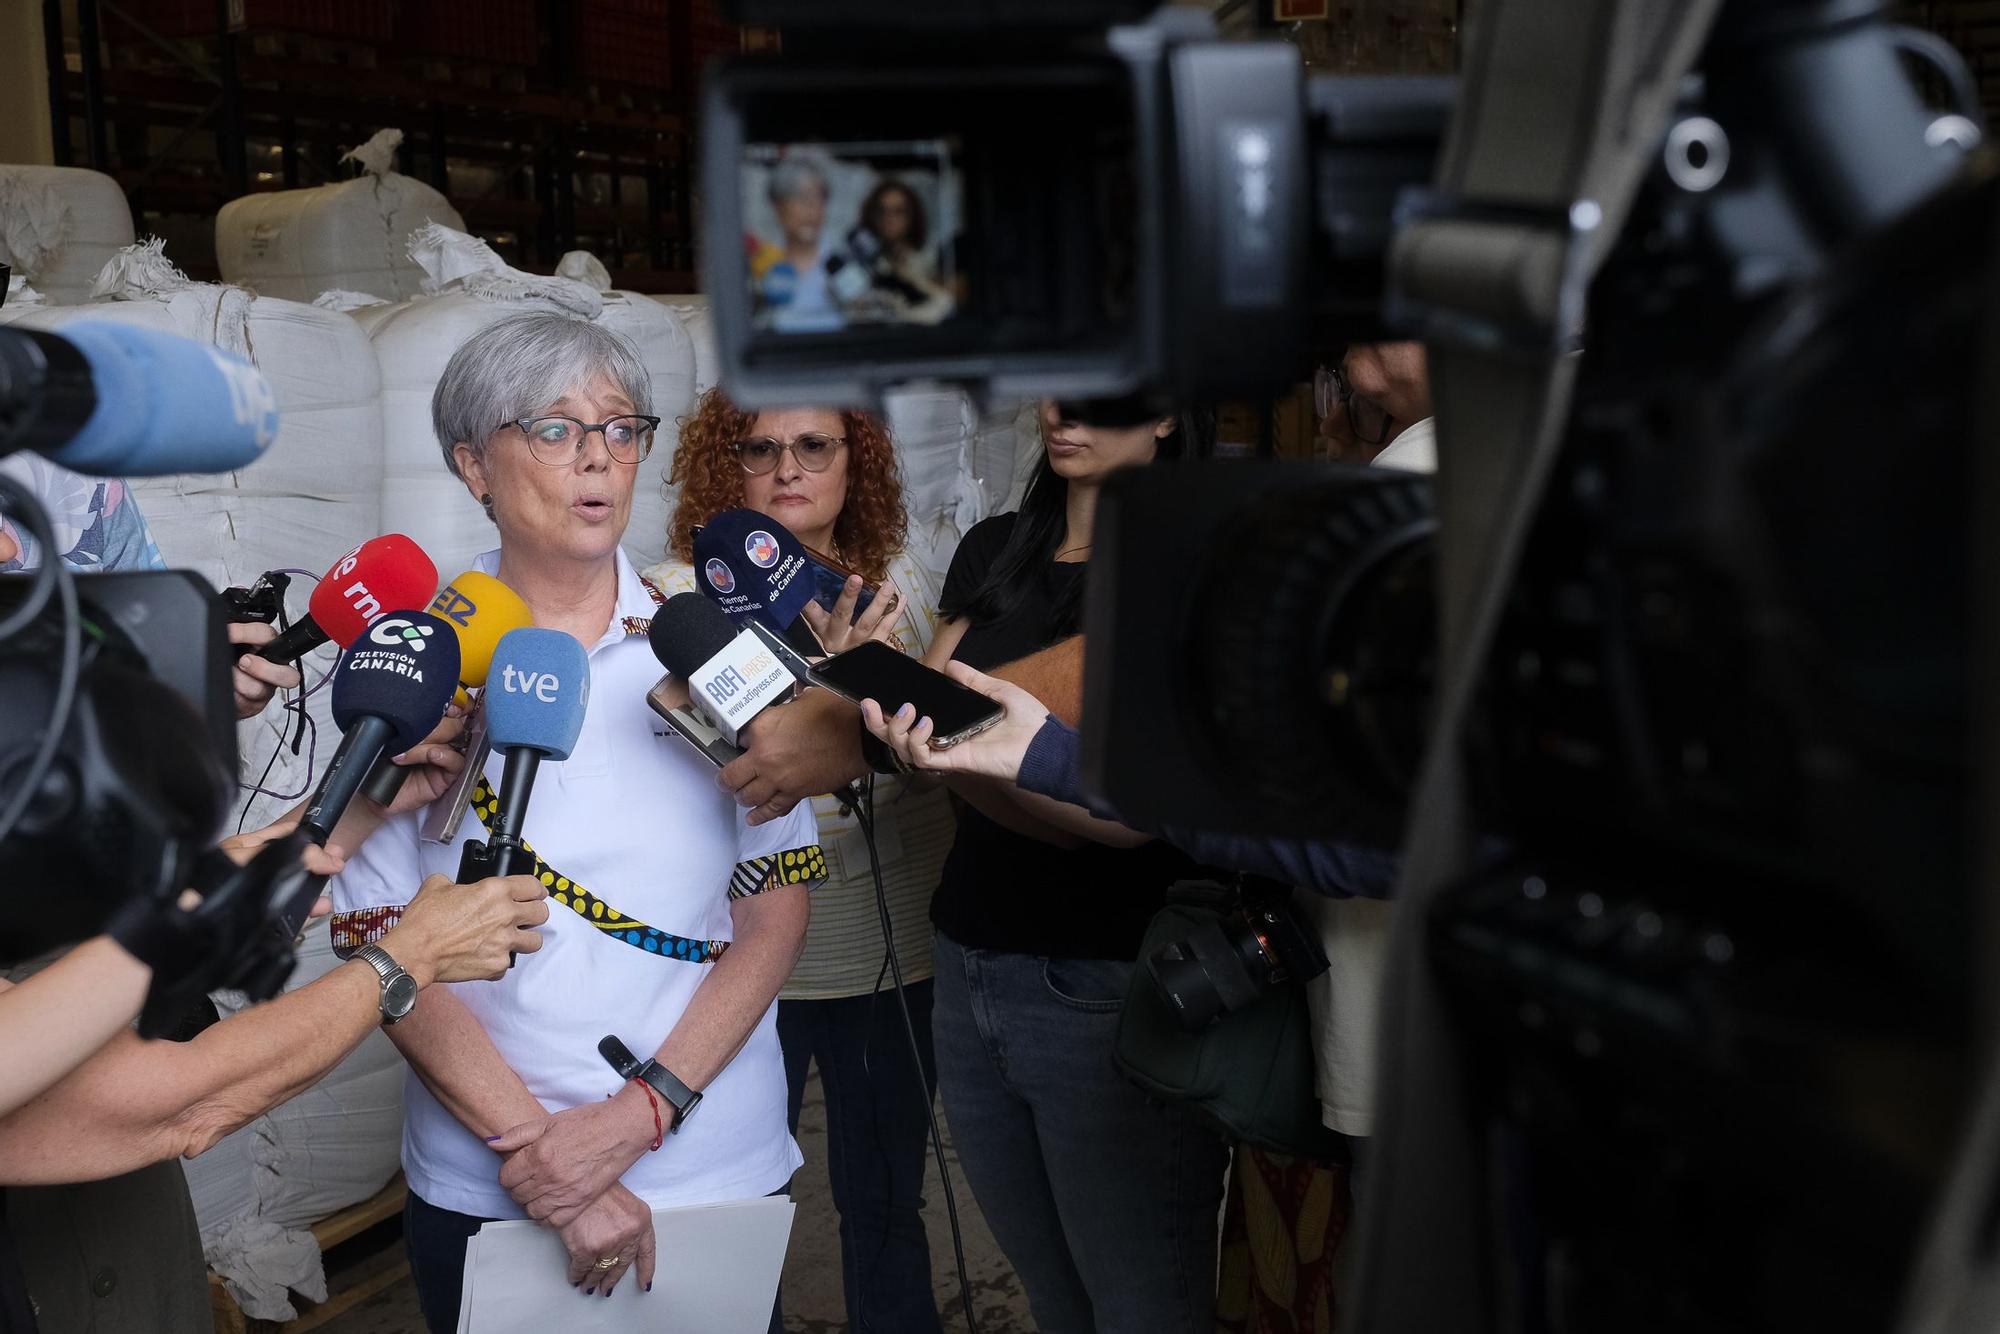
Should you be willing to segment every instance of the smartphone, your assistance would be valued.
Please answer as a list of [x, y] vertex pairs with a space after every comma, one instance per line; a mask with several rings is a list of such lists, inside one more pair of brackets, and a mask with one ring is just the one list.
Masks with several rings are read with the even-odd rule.
[[686, 681], [667, 673], [648, 693], [647, 702], [656, 714], [677, 734], [719, 769], [745, 753], [729, 742], [690, 702]]
[[[830, 612], [844, 590], [847, 580], [857, 573], [831, 558], [807, 546], [804, 550], [808, 562], [812, 568], [815, 583], [813, 599]], [[857, 598], [851, 624], [855, 623], [879, 591], [879, 585], [870, 584], [865, 581]]]
[[889, 714], [905, 703], [913, 704], [919, 717], [929, 716], [935, 725], [930, 744], [943, 749], [997, 724], [1005, 711], [991, 699], [879, 641], [870, 640], [820, 663], [811, 669], [811, 681], [855, 702], [872, 697]]

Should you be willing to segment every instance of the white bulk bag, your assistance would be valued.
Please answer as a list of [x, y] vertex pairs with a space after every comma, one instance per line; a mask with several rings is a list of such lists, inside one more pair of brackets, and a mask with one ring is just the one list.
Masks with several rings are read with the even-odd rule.
[[651, 297], [675, 313], [690, 337], [694, 351], [694, 376], [693, 395], [698, 397], [719, 383], [719, 361], [708, 296], [701, 294], [664, 294]]
[[418, 295], [425, 273], [407, 257], [409, 237], [420, 227], [433, 222], [462, 230], [463, 218], [435, 188], [390, 170], [402, 133], [386, 129], [345, 156], [363, 164], [363, 174], [352, 180], [319, 187], [252, 194], [226, 203], [216, 217], [216, 252], [224, 280], [247, 286], [261, 294], [309, 303], [327, 289], [349, 289], [392, 301]]
[[135, 241], [131, 214], [124, 192], [110, 176], [86, 169], [24, 165], [0, 165], [0, 262], [11, 266], [16, 277], [27, 279], [50, 304], [68, 304], [87, 300], [93, 280], [113, 253]]
[[[112, 320], [191, 337], [249, 358], [271, 383], [281, 419], [275, 442], [257, 461], [234, 473], [130, 479], [128, 485], [169, 566], [194, 569], [219, 587], [247, 584], [267, 569], [300, 568], [319, 574], [355, 544], [382, 531], [379, 501], [383, 459], [378, 373], [372, 347], [352, 317], [221, 285], [193, 283], [172, 269], [156, 240], [119, 253], [100, 275], [104, 298], [81, 305], [0, 309], [0, 318], [19, 326], [59, 331], [65, 323], [86, 319]], [[276, 745], [289, 715], [274, 707], [244, 725], [240, 738], [247, 781], [255, 782], [275, 748], [281, 751], [265, 783], [275, 792], [293, 792], [308, 782], [307, 756]], [[317, 765], [323, 767], [337, 741], [323, 690], [311, 702], [318, 728]], [[249, 828], [268, 822], [293, 802], [253, 801]], [[331, 668], [334, 654], [329, 646], [308, 660], [308, 681]], [[302, 614], [311, 579], [294, 580], [293, 611]]]
[[[549, 310], [589, 320], [627, 338], [650, 374], [653, 413], [664, 419], [652, 453], [641, 466], [623, 546], [639, 568], [661, 559], [671, 502], [664, 489], [674, 450], [676, 420], [687, 412], [691, 400], [694, 359], [688, 335], [671, 311], [634, 293], [596, 290], [591, 282], [527, 274], [506, 267], [483, 241], [436, 226], [412, 239], [411, 253], [425, 269], [431, 294], [395, 304], [358, 309], [352, 316], [370, 335], [380, 367], [386, 459], [381, 498], [384, 524], [415, 539], [437, 562], [444, 578], [468, 566], [475, 555], [496, 545], [496, 531], [464, 487], [446, 468], [432, 428], [431, 398], [449, 357], [473, 334], [507, 315]], [[564, 262], [570, 272], [591, 272], [581, 258]]]
[[[248, 1123], [199, 1157], [184, 1162], [206, 1258], [250, 1319], [284, 1321], [298, 1316], [291, 1291], [322, 1302], [326, 1294], [322, 1257], [309, 1229], [314, 1223], [376, 1194], [399, 1169], [406, 1066], [384, 1033], [374, 1032], [311, 1089]], [[286, 991], [299, 990], [337, 966], [324, 921], [308, 928]]]

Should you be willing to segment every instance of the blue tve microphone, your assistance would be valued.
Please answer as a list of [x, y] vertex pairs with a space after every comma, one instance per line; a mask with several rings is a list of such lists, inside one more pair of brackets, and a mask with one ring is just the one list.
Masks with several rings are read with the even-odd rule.
[[403, 611], [381, 616], [355, 641], [338, 666], [332, 683], [331, 712], [344, 737], [302, 815], [300, 827], [315, 843], [325, 841], [380, 755], [401, 753], [416, 745], [436, 727], [459, 685], [460, 658], [457, 638], [450, 624], [427, 612]]
[[488, 841], [468, 843], [462, 855], [459, 882], [468, 883], [489, 876], [526, 872], [530, 863], [520, 837], [537, 769], [543, 759], [566, 760], [580, 736], [589, 696], [589, 666], [583, 646], [569, 633], [539, 627], [520, 627], [503, 635], [494, 651], [482, 699], [491, 747], [505, 756], [502, 782]]
[[62, 334], [15, 328], [0, 331], [0, 456], [29, 448], [74, 471], [99, 476], [151, 476], [229, 471], [253, 462], [272, 442], [279, 426], [275, 398], [263, 374], [247, 362], [192, 339], [111, 321], [87, 320], [65, 326]]

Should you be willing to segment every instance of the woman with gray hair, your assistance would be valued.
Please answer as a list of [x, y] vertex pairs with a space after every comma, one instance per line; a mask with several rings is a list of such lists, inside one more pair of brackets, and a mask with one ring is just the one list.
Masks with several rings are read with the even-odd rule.
[[760, 313], [772, 327], [785, 332], [817, 332], [842, 328], [845, 321], [830, 289], [830, 248], [826, 232], [829, 185], [827, 160], [815, 152], [789, 151], [770, 169], [766, 190], [782, 234], [782, 245], [763, 248], [751, 263]]
[[[410, 1192], [404, 1228], [424, 1317], [434, 1334], [456, 1329], [466, 1243], [486, 1220], [532, 1218], [560, 1232], [573, 1285], [606, 1296], [628, 1274], [650, 1287], [654, 1261], [650, 1208], [752, 1197], [783, 1191], [801, 1157], [786, 1128], [786, 1085], [775, 1027], [775, 998], [803, 946], [810, 890], [826, 873], [810, 809], [752, 829], [698, 752], [656, 726], [645, 697], [660, 672], [645, 637], [658, 598], [620, 550], [636, 474], [655, 438], [646, 371], [617, 335], [563, 315], [508, 317], [473, 336], [451, 358], [433, 394], [434, 425], [446, 463], [497, 526], [500, 546], [476, 562], [526, 600], [538, 625], [571, 633], [589, 654], [588, 706], [580, 739], [567, 761], [544, 767], [523, 830], [552, 903], [543, 948], [491, 984], [430, 988], [390, 1034], [410, 1065], [403, 1157]], [[502, 761], [492, 758], [453, 845], [421, 840], [417, 812], [391, 819], [333, 883], [335, 946], [351, 951], [392, 926], [407, 890], [433, 871], [455, 873], [460, 850], [493, 817]], [[650, 1062], [642, 1077], [623, 1078], [598, 1051], [607, 1035]], [[488, 690], [529, 687], [496, 677]]]

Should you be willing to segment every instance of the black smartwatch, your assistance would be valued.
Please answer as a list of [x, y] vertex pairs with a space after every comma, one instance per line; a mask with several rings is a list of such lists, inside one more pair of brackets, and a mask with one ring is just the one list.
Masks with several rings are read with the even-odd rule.
[[676, 1133], [700, 1103], [702, 1094], [690, 1088], [654, 1059], [638, 1060], [616, 1035], [606, 1035], [598, 1045], [598, 1051], [623, 1080], [640, 1079], [674, 1108], [675, 1113], [669, 1133]]

